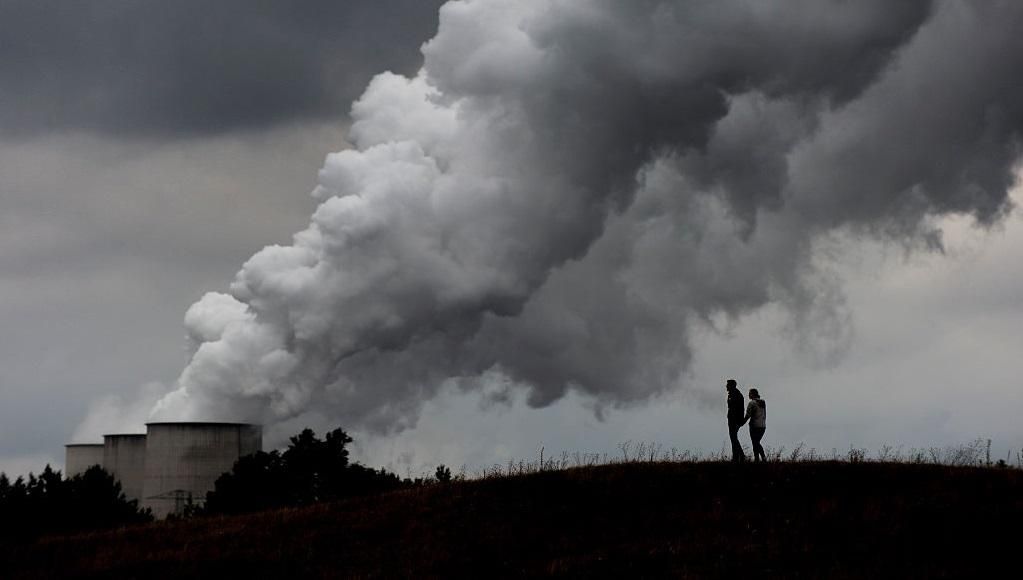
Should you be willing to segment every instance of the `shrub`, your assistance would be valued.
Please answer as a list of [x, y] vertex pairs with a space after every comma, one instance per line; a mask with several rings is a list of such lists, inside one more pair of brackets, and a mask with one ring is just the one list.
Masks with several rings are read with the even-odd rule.
[[451, 481], [452, 477], [451, 470], [442, 464], [437, 467], [435, 474], [435, 479], [440, 483], [447, 483]]

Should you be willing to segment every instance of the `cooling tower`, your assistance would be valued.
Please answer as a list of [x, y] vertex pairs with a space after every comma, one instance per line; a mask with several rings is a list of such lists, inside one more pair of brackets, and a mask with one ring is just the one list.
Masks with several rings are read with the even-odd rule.
[[65, 477], [69, 478], [82, 473], [90, 467], [96, 465], [103, 466], [104, 460], [104, 444], [67, 444], [66, 448]]
[[257, 425], [234, 423], [186, 423], [160, 422], [147, 424], [146, 449], [142, 505], [151, 509], [154, 516], [160, 518], [179, 513], [189, 504], [202, 505], [207, 492], [213, 490], [216, 479], [224, 473], [230, 471], [238, 458], [262, 450], [262, 428]]
[[110, 434], [104, 436], [103, 466], [120, 484], [123, 492], [127, 499], [141, 501], [143, 491], [144, 471], [146, 452], [146, 434]]

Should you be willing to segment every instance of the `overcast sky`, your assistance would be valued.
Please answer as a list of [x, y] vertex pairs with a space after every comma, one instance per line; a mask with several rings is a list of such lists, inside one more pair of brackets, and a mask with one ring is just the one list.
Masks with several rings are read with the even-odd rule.
[[[1023, 192], [994, 169], [1018, 167], [1020, 116], [998, 99], [1016, 99], [1020, 48], [986, 23], [1001, 22], [1012, 35], [1022, 12], [1011, 3], [912, 3], [882, 12], [847, 9], [834, 22], [809, 6], [755, 25], [728, 10], [682, 9], [683, 30], [654, 30], [679, 44], [635, 45], [646, 20], [604, 1], [585, 18], [577, 2], [554, 2], [542, 25], [525, 15], [533, 41], [557, 56], [531, 78], [529, 64], [484, 49], [464, 31], [476, 16], [498, 41], [508, 16], [485, 11], [500, 0], [478, 0], [474, 9], [446, 12], [446, 32], [427, 49], [429, 75], [445, 94], [474, 99], [476, 113], [497, 98], [512, 122], [520, 104], [526, 121], [571, 131], [559, 107], [599, 116], [599, 128], [560, 141], [535, 183], [557, 184], [562, 165], [569, 184], [636, 176], [635, 163], [649, 171], [644, 186], [624, 197], [612, 190], [575, 238], [541, 265], [514, 263], [533, 286], [515, 307], [483, 311], [467, 338], [439, 346], [470, 353], [455, 366], [422, 370], [431, 386], [380, 388], [367, 409], [409, 408], [387, 428], [327, 404], [281, 418], [269, 431], [268, 444], [308, 424], [322, 430], [350, 420], [362, 461], [414, 473], [437, 464], [478, 466], [569, 451], [616, 453], [624, 440], [715, 452], [725, 443], [723, 379], [758, 387], [769, 403], [767, 445], [827, 448], [948, 446], [991, 437], [997, 455], [1023, 449], [1023, 357], [1023, 218], [1010, 206], [1023, 202]], [[186, 310], [209, 291], [226, 292], [244, 262], [266, 245], [291, 243], [321, 201], [311, 197], [327, 154], [352, 147], [350, 107], [379, 71], [414, 77], [425, 61], [421, 47], [437, 33], [439, 0], [361, 0], [309, 2], [81, 2], [0, 0], [0, 434], [0, 472], [21, 473], [63, 463], [63, 443], [102, 434], [107, 416], [147, 411], [175, 383], [195, 352], [183, 325]], [[782, 249], [737, 256], [731, 244], [716, 254], [657, 236], [655, 213], [710, 240], [719, 234], [690, 224], [692, 212], [726, 212], [737, 243]], [[599, 342], [587, 334], [582, 347], [543, 359], [536, 334], [573, 340], [573, 334], [549, 321], [566, 302], [577, 315], [615, 319]], [[594, 288], [593, 280], [629, 275], [623, 293], [659, 302], [641, 313]], [[885, 198], [885, 179], [905, 167], [920, 173], [912, 203]], [[651, 149], [679, 146], [669, 172], [631, 158], [633, 139]], [[976, 61], [947, 62], [958, 41], [973, 46], [979, 63], [992, 54], [1012, 55], [989, 66], [998, 83], [976, 72]], [[679, 53], [678, 70], [699, 71], [718, 90], [705, 94], [661, 69]], [[350, 376], [409, 382], [370, 366], [405, 360], [381, 354], [381, 363], [355, 362]], [[507, 97], [507, 86], [532, 87], [537, 78], [558, 86], [550, 95]], [[654, 79], [659, 101], [630, 89], [632, 67]], [[843, 183], [825, 203], [807, 192], [826, 178]], [[412, 370], [435, 350], [414, 341], [406, 345]], [[470, 383], [444, 379], [488, 367], [503, 369]], [[912, 123], [935, 125], [924, 132], [904, 119], [904, 105], [930, 112]], [[372, 111], [363, 113], [362, 141], [378, 141]], [[640, 320], [649, 333], [627, 344], [615, 340]], [[743, 34], [761, 44], [751, 52], [719, 39]], [[639, 1], [637, 13], [692, 3]], [[809, 232], [795, 241], [782, 234], [797, 218]], [[665, 210], [667, 192], [684, 190], [687, 203]], [[364, 108], [383, 102], [389, 86], [382, 81]], [[934, 142], [952, 143], [910, 156], [904, 149]], [[712, 294], [737, 287], [749, 291], [731, 301]], [[955, 169], [928, 171], [927, 154]], [[675, 117], [677, 110], [711, 119], [702, 124]], [[718, 277], [735, 282], [720, 286], [685, 281]], [[627, 267], [616, 262], [623, 246], [633, 255]], [[584, 166], [609, 150], [606, 167]], [[968, 128], [986, 126], [973, 148]], [[495, 344], [522, 356], [488, 352]], [[871, 156], [900, 159], [889, 168]], [[530, 168], [528, 151], [513, 166]]]

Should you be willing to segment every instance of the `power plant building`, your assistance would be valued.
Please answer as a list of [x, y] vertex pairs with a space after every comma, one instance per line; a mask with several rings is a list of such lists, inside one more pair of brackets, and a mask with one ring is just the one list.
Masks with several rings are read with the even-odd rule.
[[119, 481], [123, 492], [127, 499], [141, 501], [142, 497], [146, 452], [146, 434], [110, 434], [104, 436], [104, 452], [102, 465], [106, 471]]
[[149, 508], [157, 519], [173, 514], [180, 514], [189, 505], [201, 506], [205, 501], [206, 494], [214, 489], [216, 480], [225, 473], [230, 472], [238, 458], [262, 450], [262, 428], [258, 425], [239, 423], [189, 422], [157, 422], [147, 424], [147, 434], [105, 434], [103, 444], [67, 444], [65, 471], [70, 478], [98, 464], [119, 481], [126, 499], [139, 501], [141, 507]]
[[233, 468], [234, 463], [241, 457], [262, 450], [262, 431], [260, 426], [240, 423], [148, 423], [147, 427], [145, 468], [142, 505], [151, 509], [155, 517], [160, 518], [179, 513], [188, 505], [202, 505], [208, 492], [214, 489], [216, 479]]
[[66, 451], [65, 466], [65, 475], [70, 478], [83, 473], [89, 468], [96, 465], [103, 466], [104, 462], [104, 444], [69, 444], [65, 446]]

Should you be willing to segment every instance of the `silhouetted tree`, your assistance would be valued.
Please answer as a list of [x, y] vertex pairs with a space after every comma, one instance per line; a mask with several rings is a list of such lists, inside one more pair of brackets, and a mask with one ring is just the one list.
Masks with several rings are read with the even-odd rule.
[[215, 483], [215, 491], [208, 494], [205, 509], [209, 513], [229, 514], [263, 510], [286, 505], [290, 503], [290, 486], [280, 453], [276, 451], [268, 452], [260, 452], [240, 458], [236, 463], [232, 471], [221, 476]]
[[348, 466], [349, 453], [345, 446], [353, 441], [342, 429], [336, 429], [328, 433], [325, 440], [318, 439], [313, 431], [307, 428], [298, 435], [291, 438], [289, 447], [282, 455], [283, 465], [291, 486], [291, 503], [300, 505], [337, 498], [342, 489], [345, 471]]
[[114, 477], [98, 466], [93, 466], [81, 474], [71, 478], [68, 488], [67, 500], [72, 506], [71, 513], [78, 518], [81, 527], [106, 527], [150, 521], [152, 517], [147, 510], [139, 510], [136, 500], [127, 500], [122, 491], [120, 484]]
[[38, 476], [30, 473], [27, 480], [19, 476], [12, 484], [6, 475], [0, 473], [0, 519], [4, 524], [0, 529], [0, 537], [10, 540], [27, 540], [43, 534], [62, 533], [144, 522], [152, 519], [148, 511], [140, 511], [135, 501], [126, 500], [119, 485], [112, 476], [96, 466], [68, 480], [48, 465]]
[[327, 433], [325, 439], [320, 440], [310, 428], [289, 439], [289, 446], [282, 452], [261, 452], [239, 459], [230, 473], [225, 474], [216, 481], [214, 490], [207, 495], [205, 513], [242, 513], [278, 507], [302, 505], [400, 488], [405, 483], [396, 475], [349, 462], [348, 445], [354, 440], [340, 428]]

